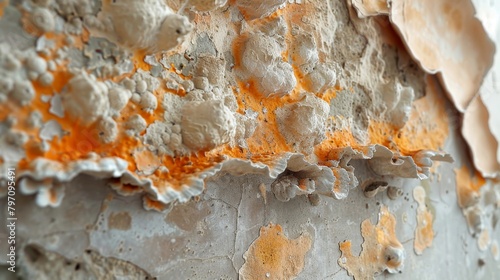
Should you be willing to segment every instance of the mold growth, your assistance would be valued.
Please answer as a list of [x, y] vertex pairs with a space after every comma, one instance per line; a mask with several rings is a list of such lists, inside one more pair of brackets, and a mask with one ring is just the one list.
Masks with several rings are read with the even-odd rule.
[[424, 188], [420, 186], [418, 186], [413, 189], [413, 195], [418, 204], [417, 211], [417, 226], [415, 230], [414, 248], [416, 255], [421, 255], [425, 249], [431, 246], [434, 237], [433, 222], [433, 214], [427, 209], [426, 202], [426, 192]]
[[363, 238], [362, 250], [359, 256], [353, 256], [351, 249], [351, 241], [344, 241], [339, 244], [342, 254], [338, 261], [339, 266], [347, 270], [348, 274], [352, 276], [356, 279], [371, 279], [375, 276], [385, 271], [392, 273], [396, 273], [401, 272], [404, 266], [405, 252], [403, 246], [397, 238], [395, 231], [396, 222], [395, 217], [391, 214], [386, 206], [381, 206], [378, 224], [374, 225], [368, 220], [363, 221], [361, 225], [361, 231]]
[[[404, 0], [396, 1], [350, 1], [361, 18], [368, 16], [389, 15], [392, 25], [398, 32], [409, 53], [416, 59], [424, 70], [432, 74], [436, 73], [450, 98], [458, 110], [464, 114], [462, 133], [472, 151], [474, 163], [485, 177], [494, 178], [500, 174], [500, 159], [497, 155], [482, 151], [491, 150], [499, 151], [498, 141], [495, 137], [497, 130], [496, 126], [490, 126], [495, 122], [495, 118], [488, 117], [488, 113], [494, 115], [493, 110], [487, 108], [481, 99], [486, 98], [493, 101], [495, 98], [488, 92], [493, 92], [491, 80], [496, 71], [490, 71], [494, 61], [495, 45], [491, 38], [498, 38], [494, 31], [489, 33], [475, 15], [476, 11], [472, 1], [464, 0], [459, 1], [460, 9], [454, 8], [457, 3], [449, 0], [427, 1], [418, 4]], [[477, 137], [475, 132], [479, 124], [486, 137]], [[486, 76], [486, 84], [482, 89], [481, 85]], [[480, 89], [482, 96], [477, 96]], [[495, 22], [488, 25], [495, 26]], [[483, 149], [486, 145], [490, 149]]]
[[66, 279], [75, 277], [85, 279], [110, 279], [120, 277], [123, 279], [154, 279], [151, 275], [139, 267], [129, 262], [111, 257], [104, 257], [97, 252], [92, 250], [86, 250], [80, 258], [76, 259], [69, 259], [57, 253], [47, 250], [36, 244], [29, 244], [23, 247], [22, 256], [22, 261], [24, 268], [19, 274], [27, 278], [47, 279]]
[[243, 256], [245, 262], [239, 271], [239, 275], [241, 279], [293, 279], [298, 276], [304, 267], [306, 254], [310, 250], [312, 242], [311, 238], [307, 233], [295, 239], [288, 239], [284, 234], [281, 225], [270, 224], [260, 228], [260, 235], [251, 245], [248, 250]]

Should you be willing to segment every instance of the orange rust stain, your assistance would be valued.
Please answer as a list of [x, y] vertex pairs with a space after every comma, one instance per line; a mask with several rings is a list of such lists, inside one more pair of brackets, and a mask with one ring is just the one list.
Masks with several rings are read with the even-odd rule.
[[307, 182], [310, 180], [307, 178], [303, 179], [300, 179], [299, 181], [299, 185], [298, 187], [303, 190], [307, 190]]
[[146, 209], [155, 210], [159, 212], [162, 212], [166, 210], [168, 206], [158, 201], [154, 200], [148, 196], [144, 196], [143, 199], [144, 206]]
[[304, 25], [303, 19], [305, 15], [312, 15], [316, 14], [316, 5], [312, 2], [306, 2], [299, 4], [295, 3], [287, 4], [283, 10], [282, 13], [291, 23], [299, 24], [300, 25]]
[[135, 51], [132, 58], [133, 63], [136, 70], [139, 69], [149, 72], [151, 69], [152, 68], [151, 65], [147, 64], [144, 60], [147, 54], [147, 51], [145, 50], [137, 50], [139, 51]]
[[337, 155], [334, 150], [339, 148], [352, 147], [353, 149], [360, 148], [363, 144], [356, 140], [352, 133], [349, 129], [344, 129], [342, 130], [337, 130], [331, 133], [327, 134], [327, 139], [326, 139], [315, 147], [315, 153], [320, 161], [338, 160]]
[[[337, 94], [337, 92], [341, 91], [343, 89], [338, 85], [336, 85], [332, 88], [328, 88], [330, 89], [325, 90], [325, 92], [321, 94], [316, 94], [316, 96], [320, 98], [329, 104], [330, 104], [332, 99], [336, 98]], [[305, 87], [306, 89], [308, 88], [306, 87]]]
[[122, 194], [129, 195], [131, 195], [142, 192], [143, 191], [140, 187], [129, 184], [125, 184], [121, 183], [120, 178], [113, 178], [109, 180], [109, 185], [118, 192]]
[[425, 249], [431, 246], [433, 241], [434, 236], [433, 225], [433, 215], [428, 209], [426, 205], [426, 192], [424, 188], [420, 186], [416, 186], [413, 191], [413, 195], [415, 199], [418, 203], [417, 212], [417, 226], [415, 230], [414, 248], [416, 255], [421, 255]]
[[469, 169], [465, 164], [459, 169], [454, 169], [456, 181], [457, 198], [459, 206], [462, 208], [465, 208], [473, 204], [476, 198], [481, 187], [485, 185], [486, 181], [478, 171]]
[[424, 149], [435, 150], [440, 150], [444, 144], [449, 132], [449, 119], [446, 111], [445, 98], [434, 76], [427, 76], [426, 83], [426, 96], [414, 102], [410, 118], [403, 128], [399, 129], [389, 123], [371, 120], [369, 128], [370, 143], [375, 144], [375, 143], [383, 145], [391, 149], [395, 149], [400, 151], [402, 155], [412, 155], [417, 152]]
[[158, 171], [149, 177], [158, 188], [161, 193], [167, 186], [176, 190], [181, 190], [182, 185], [190, 185], [193, 175], [197, 175], [221, 162], [223, 159], [217, 156], [209, 156], [202, 152], [200, 152], [189, 156], [177, 157], [164, 156], [161, 160], [162, 165], [166, 167], [170, 172], [160, 172]]
[[402, 266], [404, 258], [399, 253], [405, 250], [397, 238], [395, 231], [396, 222], [395, 218], [388, 210], [387, 206], [382, 206], [380, 211], [378, 224], [374, 226], [369, 219], [363, 221], [361, 225], [361, 231], [364, 241], [362, 245], [362, 251], [360, 256], [353, 256], [351, 248], [351, 241], [340, 242], [339, 247], [342, 253], [338, 261], [339, 266], [347, 270], [349, 275], [354, 276], [354, 279], [370, 279], [387, 269], [394, 272], [400, 269]]
[[[247, 139], [249, 149], [252, 154], [264, 153], [265, 154], [286, 152], [291, 150], [291, 149], [284, 138], [279, 131], [275, 113], [276, 109], [284, 104], [291, 102], [292, 97], [288, 96], [283, 98], [277, 97], [269, 97], [265, 98], [258, 90], [255, 82], [251, 80], [247, 82], [239, 82], [239, 92], [235, 93], [239, 101], [245, 104], [246, 108], [251, 109], [259, 114], [257, 118], [259, 122], [256, 130], [251, 138]], [[266, 112], [261, 111], [266, 108]]]
[[49, 200], [51, 205], [55, 205], [58, 199], [57, 190], [56, 192], [55, 188], [51, 188], [49, 191]]
[[234, 39], [232, 45], [232, 52], [234, 59], [234, 67], [237, 68], [241, 67], [242, 58], [243, 50], [244, 52], [244, 47], [249, 38], [249, 34], [248, 33], [244, 33]]
[[245, 263], [239, 272], [241, 279], [266, 279], [266, 277], [270, 279], [291, 279], [298, 275], [303, 269], [305, 261], [305, 255], [310, 250], [312, 242], [310, 236], [307, 234], [302, 235], [296, 239], [291, 240], [284, 236], [282, 226], [270, 224], [266, 227], [261, 227], [260, 231], [260, 235], [252, 244], [244, 255]]

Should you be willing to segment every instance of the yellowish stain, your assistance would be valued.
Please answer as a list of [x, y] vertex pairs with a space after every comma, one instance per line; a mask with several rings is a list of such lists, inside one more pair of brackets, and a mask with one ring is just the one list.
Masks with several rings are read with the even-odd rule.
[[338, 261], [339, 266], [347, 270], [349, 275], [354, 276], [354, 279], [372, 279], [375, 275], [387, 270], [391, 272], [399, 271], [402, 268], [404, 259], [404, 248], [397, 238], [395, 231], [396, 222], [395, 217], [391, 214], [386, 206], [382, 206], [380, 210], [378, 223], [376, 226], [371, 223], [369, 219], [363, 221], [361, 225], [361, 231], [364, 241], [362, 245], [362, 251], [360, 256], [353, 256], [351, 248], [351, 241], [343, 241], [339, 245], [342, 254]]
[[293, 279], [303, 270], [305, 262], [305, 256], [310, 249], [312, 243], [311, 238], [308, 234], [302, 235], [296, 239], [288, 239], [283, 233], [282, 226], [270, 224], [260, 229], [260, 236], [251, 245], [248, 250], [244, 255], [245, 263], [240, 270], [240, 279], [246, 280], [255, 279], [276, 279], [280, 280]]
[[420, 186], [416, 186], [413, 191], [413, 195], [418, 204], [417, 211], [417, 226], [415, 230], [414, 248], [416, 255], [421, 255], [425, 249], [431, 246], [433, 241], [434, 236], [433, 225], [433, 216], [431, 212], [427, 209], [426, 202], [426, 192], [424, 188]]
[[485, 185], [486, 181], [481, 175], [478, 171], [474, 170], [475, 171], [470, 170], [465, 164], [459, 169], [455, 169], [456, 187], [458, 203], [461, 208], [466, 208], [470, 206], [475, 203], [475, 200], [479, 194], [478, 192], [483, 185]]

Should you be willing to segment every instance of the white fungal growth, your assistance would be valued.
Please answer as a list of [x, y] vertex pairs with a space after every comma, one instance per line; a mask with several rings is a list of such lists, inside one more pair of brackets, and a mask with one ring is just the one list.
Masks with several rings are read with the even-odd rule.
[[183, 143], [190, 148], [194, 150], [206, 149], [210, 149], [223, 144], [228, 143], [235, 137], [236, 131], [236, 120], [232, 112], [226, 107], [222, 101], [218, 100], [211, 100], [204, 102], [193, 101], [185, 104], [182, 110], [182, 133]]
[[24, 80], [19, 80], [14, 82], [14, 85], [11, 97], [13, 98], [23, 106], [29, 104], [34, 97], [35, 96], [35, 92], [31, 82]]
[[278, 127], [281, 133], [285, 138], [287, 142], [293, 145], [296, 151], [309, 154], [313, 151], [313, 147], [321, 142], [325, 137], [326, 128], [325, 123], [328, 117], [329, 107], [328, 103], [319, 98], [311, 94], [307, 94], [298, 102], [281, 107], [276, 110], [276, 114], [278, 121]]
[[14, 83], [12, 79], [10, 77], [6, 76], [0, 76], [0, 94], [6, 95], [6, 96], [12, 91], [14, 87]]
[[135, 92], [136, 90], [136, 86], [137, 84], [135, 80], [129, 78], [126, 78], [122, 81], [122, 85], [127, 89], [132, 92]]
[[157, 99], [155, 95], [148, 91], [141, 95], [140, 105], [142, 110], [147, 111], [145, 112], [151, 113], [157, 108], [158, 104], [158, 103]]
[[145, 80], [138, 80], [136, 83], [136, 90], [137, 92], [142, 94], [143, 93], [147, 90], [147, 84]]
[[185, 38], [192, 30], [192, 26], [186, 17], [176, 14], [166, 5], [165, 1], [159, 0], [121, 0], [119, 1], [113, 1], [102, 6], [102, 10], [99, 14], [97, 18], [87, 17], [85, 19], [87, 24], [98, 33], [105, 34], [106, 37], [118, 44], [131, 49], [144, 49], [152, 52], [163, 51], [171, 49], [183, 42]]
[[109, 107], [108, 90], [105, 84], [96, 80], [95, 76], [87, 74], [86, 72], [82, 71], [75, 75], [67, 84], [67, 92], [61, 95], [62, 101], [65, 111], [69, 113], [73, 118], [79, 120], [82, 124], [87, 125], [93, 123], [103, 116], [107, 114]]
[[0, 61], [2, 68], [8, 71], [14, 72], [15, 71], [19, 70], [21, 67], [21, 62], [11, 53], [9, 49], [7, 49], [5, 54], [3, 54], [2, 61]]
[[109, 143], [113, 142], [116, 138], [118, 134], [118, 128], [116, 123], [112, 118], [108, 117], [104, 117], [99, 120], [98, 123], [97, 127], [99, 139], [104, 143]]
[[254, 78], [258, 82], [259, 90], [266, 96], [275, 95], [282, 96], [291, 92], [297, 83], [292, 66], [282, 60], [281, 54], [284, 50], [275, 38], [266, 35], [259, 32], [252, 35], [245, 44], [245, 48], [242, 54], [242, 65], [245, 71], [245, 76], [247, 79]]
[[334, 85], [336, 81], [336, 73], [333, 67], [322, 64], [317, 64], [309, 73], [304, 76], [305, 84], [305, 89], [311, 92], [316, 93], [321, 93]]
[[38, 77], [38, 81], [44, 86], [48, 86], [52, 84], [54, 80], [54, 78], [52, 74], [48, 72], [45, 72]]
[[140, 133], [146, 129], [147, 127], [147, 123], [145, 119], [141, 116], [137, 114], [136, 115], [132, 115], [126, 123], [125, 126], [127, 129], [131, 130], [132, 133]]
[[34, 55], [33, 55], [26, 60], [26, 68], [30, 71], [32, 71], [38, 74], [42, 74], [46, 72], [48, 66], [46, 60], [38, 56]]
[[34, 25], [40, 30], [44, 32], [49, 32], [54, 30], [55, 26], [55, 17], [48, 9], [44, 8], [35, 8], [31, 15], [31, 20]]
[[42, 126], [43, 120], [42, 114], [38, 111], [34, 111], [32, 112], [31, 112], [27, 120], [27, 123], [28, 127], [33, 128], [38, 128]]
[[124, 108], [132, 96], [132, 93], [127, 89], [120, 87], [113, 87], [113, 88], [109, 90], [108, 98], [109, 100], [110, 108], [113, 114], [115, 115], [119, 115], [120, 111]]

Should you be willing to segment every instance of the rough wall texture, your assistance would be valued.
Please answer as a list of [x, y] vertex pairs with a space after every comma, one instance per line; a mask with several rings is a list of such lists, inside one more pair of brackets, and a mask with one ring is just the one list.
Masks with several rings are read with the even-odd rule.
[[[436, 10], [432, 0], [414, 8], [409, 1], [345, 1], [161, 0], [79, 1], [75, 0], [5, 1], [0, 3], [0, 192], [5, 206], [15, 195], [17, 274], [28, 279], [339, 279], [351, 276], [361, 280], [378, 276], [409, 278], [490, 278], [500, 270], [498, 247], [500, 199], [497, 114], [492, 103], [498, 99], [498, 61], [494, 42], [500, 42], [499, 26], [490, 3], [463, 0], [462, 9], [452, 9], [454, 1], [439, 0]], [[0, 233], [1, 249], [7, 251], [8, 230]], [[7, 209], [0, 211], [2, 220], [9, 218]], [[420, 31], [413, 23], [425, 23]], [[16, 170], [14, 180], [9, 171]]]

